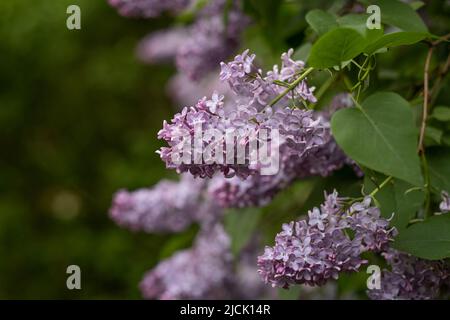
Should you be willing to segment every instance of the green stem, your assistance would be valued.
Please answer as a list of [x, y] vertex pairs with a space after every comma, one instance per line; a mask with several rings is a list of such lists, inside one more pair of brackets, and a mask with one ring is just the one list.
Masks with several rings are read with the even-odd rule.
[[393, 177], [391, 176], [388, 177], [377, 187], [369, 194], [369, 196], [374, 197], [377, 192], [379, 191], [387, 184], [391, 181]]
[[430, 214], [431, 194], [430, 182], [430, 178], [427, 160], [424, 151], [420, 153], [425, 183], [425, 216], [431, 215]]
[[273, 106], [274, 105], [278, 102], [287, 94], [298, 86], [300, 82], [306, 78], [308, 74], [312, 72], [315, 69], [311, 67], [310, 67], [298, 78], [287, 87], [285, 91], [284, 91], [270, 102], [269, 105], [269, 106]]

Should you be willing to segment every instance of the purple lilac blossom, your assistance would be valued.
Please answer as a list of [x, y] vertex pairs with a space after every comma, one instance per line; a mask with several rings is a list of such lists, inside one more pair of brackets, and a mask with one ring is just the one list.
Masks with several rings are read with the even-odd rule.
[[[177, 169], [178, 173], [190, 171], [194, 176], [211, 177], [218, 171], [222, 172], [226, 177], [238, 176], [244, 178], [257, 173], [260, 168], [258, 163], [250, 168], [249, 154], [239, 162], [235, 161], [231, 164], [224, 164], [227, 152], [225, 141], [230, 132], [237, 135], [235, 147], [239, 144], [249, 145], [248, 133], [258, 134], [263, 129], [268, 133], [277, 128], [282, 138], [276, 143], [270, 144], [270, 148], [277, 148], [283, 145], [287, 152], [300, 157], [326, 143], [330, 134], [321, 118], [315, 119], [312, 111], [294, 109], [278, 106], [261, 108], [261, 96], [257, 99], [245, 95], [237, 97], [234, 103], [224, 103], [224, 97], [215, 92], [210, 99], [203, 98], [194, 106], [185, 108], [172, 119], [170, 123], [164, 122], [162, 130], [158, 133], [158, 137], [166, 141], [170, 146], [162, 148], [159, 152], [167, 167]], [[214, 155], [220, 160], [210, 164], [205, 164], [199, 156], [200, 150], [191, 150], [191, 154], [186, 154], [186, 150], [190, 150], [195, 145], [208, 146], [213, 140], [216, 145], [222, 145], [223, 154]], [[237, 69], [241, 68], [244, 76], [251, 68], [252, 60], [247, 51], [236, 58], [234, 62], [228, 65], [230, 77], [236, 77], [239, 73]], [[293, 66], [303, 65], [290, 59], [291, 52], [282, 55], [283, 69], [294, 68], [290, 73], [296, 70]], [[195, 137], [194, 128], [200, 128], [201, 132], [209, 131], [219, 132], [222, 136], [221, 140], [211, 137]], [[180, 159], [182, 154], [189, 158], [181, 163], [175, 163], [174, 159]], [[236, 83], [228, 79], [229, 84], [236, 93]], [[301, 95], [296, 96], [302, 100]]]
[[220, 224], [217, 224], [211, 228], [202, 230], [198, 236], [192, 248], [177, 252], [171, 257], [161, 262], [146, 274], [140, 285], [141, 291], [144, 297], [148, 299], [223, 299], [228, 298], [229, 292], [228, 287], [232, 280], [232, 255], [230, 249], [230, 240]]
[[278, 174], [267, 176], [256, 174], [244, 180], [238, 177], [226, 178], [219, 176], [214, 177], [208, 187], [208, 193], [217, 203], [223, 207], [238, 207], [261, 206], [267, 205], [277, 193], [285, 188], [295, 181], [301, 179], [313, 176], [321, 176], [325, 177], [330, 175], [335, 171], [340, 169], [346, 164], [354, 165], [348, 157], [342, 152], [329, 132], [329, 120], [333, 112], [338, 109], [347, 107], [351, 105], [351, 101], [346, 94], [340, 94], [333, 99], [330, 105], [326, 110], [319, 113], [315, 113], [315, 117], [322, 117], [324, 120], [324, 126], [329, 133], [323, 137], [327, 142], [321, 146], [309, 152], [302, 157], [298, 157], [285, 149], [281, 149], [280, 162], [280, 168]]
[[[343, 200], [336, 191], [326, 197], [325, 202], [319, 207], [309, 211], [307, 219], [283, 225], [283, 230], [275, 237], [275, 247], [266, 247], [264, 254], [258, 258], [259, 272], [266, 283], [286, 288], [293, 284], [306, 284], [312, 286], [322, 286], [330, 279], [337, 279], [340, 272], [355, 272], [368, 261], [361, 258], [362, 253], [371, 250], [380, 250], [386, 247], [397, 231], [393, 228], [388, 230], [388, 223], [385, 219], [381, 218], [379, 209], [371, 206], [371, 197], [366, 197], [362, 203], [355, 203], [348, 209], [344, 208]], [[349, 229], [354, 232], [354, 237], [350, 238], [344, 230]]]
[[[259, 163], [255, 164], [250, 162], [251, 155], [248, 151], [253, 136], [255, 140], [264, 129], [269, 137], [271, 130], [277, 129], [280, 134], [278, 141], [267, 139], [268, 149], [283, 147], [293, 154], [299, 157], [325, 143], [325, 137], [327, 133], [320, 120], [313, 119], [311, 111], [287, 108], [278, 110], [274, 112], [269, 108], [264, 112], [258, 112], [254, 109], [244, 105], [238, 106], [236, 110], [229, 112], [224, 108], [223, 97], [215, 93], [209, 101], [205, 98], [199, 101], [195, 107], [185, 108], [169, 122], [164, 122], [163, 129], [159, 131], [158, 138], [166, 141], [170, 145], [159, 150], [160, 155], [168, 168], [176, 169], [179, 173], [188, 171], [195, 176], [206, 177], [211, 177], [217, 172], [221, 172], [227, 177], [237, 176], [245, 178], [260, 171]], [[247, 150], [243, 158], [237, 158], [237, 152], [233, 152], [235, 158], [227, 162], [227, 142], [230, 135], [234, 136], [231, 147], [236, 151], [239, 145]], [[213, 144], [221, 146], [221, 154], [214, 154], [215, 158], [209, 165], [207, 160], [211, 159], [203, 151]], [[205, 136], [201, 133], [206, 131], [219, 133], [219, 138]]]
[[376, 289], [368, 290], [368, 294], [371, 299], [378, 300], [419, 300], [436, 299], [441, 292], [441, 288], [448, 282], [450, 275], [450, 268], [442, 261], [433, 261], [421, 259], [398, 251], [389, 247], [382, 255], [386, 260], [391, 270], [383, 270], [381, 277], [381, 289]]
[[442, 213], [446, 213], [450, 212], [450, 199], [449, 195], [446, 191], [442, 191], [441, 195], [442, 199], [442, 201], [439, 206]]
[[191, 4], [192, 0], [109, 0], [109, 4], [117, 9], [120, 14], [124, 16], [131, 17], [138, 17], [151, 18], [156, 17], [166, 12], [174, 13], [178, 13], [185, 9]]
[[121, 190], [115, 194], [110, 212], [110, 217], [119, 225], [130, 229], [134, 231], [140, 231], [160, 233], [163, 232], [178, 232], [185, 229], [194, 222], [198, 222], [210, 215], [212, 216], [216, 215], [218, 210], [204, 201], [202, 201], [202, 194], [205, 187], [205, 181], [199, 179], [195, 179], [189, 175], [182, 175], [180, 182], [164, 180], [160, 182], [151, 189], [142, 189], [132, 192]]

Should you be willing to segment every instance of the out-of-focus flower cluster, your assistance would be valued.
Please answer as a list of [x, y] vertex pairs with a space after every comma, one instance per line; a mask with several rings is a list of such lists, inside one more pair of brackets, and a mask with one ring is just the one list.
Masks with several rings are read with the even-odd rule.
[[130, 17], [144, 17], [148, 18], [152, 17], [156, 17], [166, 12], [174, 13], [178, 13], [189, 6], [193, 0], [109, 0], [110, 5], [116, 8], [119, 12], [122, 15]]
[[198, 236], [192, 248], [175, 253], [172, 257], [159, 263], [156, 267], [147, 273], [140, 285], [144, 297], [150, 299], [198, 299], [205, 298], [214, 299], [229, 298], [227, 289], [230, 285], [232, 280], [232, 256], [230, 250], [230, 240], [220, 224], [202, 231]]
[[132, 192], [121, 190], [115, 194], [110, 212], [111, 218], [119, 225], [135, 231], [143, 231], [151, 233], [172, 232], [179, 232], [184, 230], [195, 222], [203, 222], [212, 220], [219, 216], [222, 211], [209, 201], [203, 201], [203, 194], [206, 186], [206, 182], [199, 179], [195, 179], [189, 175], [183, 175], [179, 182], [164, 180], [159, 182], [156, 186], [151, 189], [142, 189]]
[[[220, 62], [227, 59], [239, 47], [244, 29], [249, 25], [250, 19], [240, 10], [241, 0], [213, 0], [207, 2], [203, 7], [194, 12], [194, 21], [190, 24], [183, 27], [178, 26], [161, 31], [157, 31], [150, 34], [142, 40], [137, 49], [137, 55], [143, 62], [150, 63], [164, 62], [174, 60], [180, 73], [186, 76], [191, 80], [199, 81], [211, 71], [217, 69]], [[187, 8], [192, 1], [188, 0], [155, 1], [149, 0], [109, 0], [117, 8], [122, 15], [152, 17], [156, 16], [163, 12], [168, 11], [174, 13], [178, 13], [183, 9]]]
[[[306, 284], [312, 286], [322, 286], [330, 279], [338, 279], [340, 272], [356, 272], [367, 261], [362, 258], [361, 254], [368, 251], [380, 251], [385, 249], [396, 233], [395, 228], [389, 228], [389, 222], [380, 216], [380, 210], [371, 205], [372, 198], [367, 197], [361, 202], [354, 203], [349, 208], [345, 208], [344, 199], [339, 198], [336, 191], [326, 197], [325, 202], [319, 207], [309, 211], [307, 219], [298, 221], [283, 225], [283, 231], [276, 236], [274, 247], [266, 247], [264, 254], [258, 258], [259, 272], [266, 283], [286, 288], [293, 284]], [[348, 235], [352, 232], [353, 236]]]
[[437, 299], [442, 292], [442, 289], [447, 290], [450, 276], [450, 268], [444, 261], [431, 261], [418, 258], [391, 248], [382, 254], [390, 267], [390, 270], [383, 270], [381, 278], [381, 288], [369, 290], [368, 294], [371, 299], [380, 300], [418, 300]]

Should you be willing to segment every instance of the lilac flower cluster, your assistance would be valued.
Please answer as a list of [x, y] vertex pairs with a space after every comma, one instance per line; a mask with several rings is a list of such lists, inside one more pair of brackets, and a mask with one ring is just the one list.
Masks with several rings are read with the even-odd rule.
[[213, 0], [208, 2], [206, 6], [197, 12], [194, 23], [186, 27], [182, 28], [177, 27], [163, 31], [158, 31], [149, 35], [142, 41], [138, 47], [138, 57], [143, 61], [147, 63], [151, 63], [174, 58], [179, 71], [193, 80], [199, 81], [211, 71], [217, 68], [220, 61], [227, 59], [239, 46], [244, 29], [249, 25], [250, 21], [239, 8], [240, 4], [240, 0], [233, 0], [231, 8], [227, 9], [227, 22], [225, 25], [224, 16], [224, 12], [226, 4], [226, 0]]
[[446, 191], [442, 191], [441, 195], [442, 199], [442, 201], [439, 206], [442, 213], [446, 213], [450, 212], [450, 199], [449, 195]]
[[191, 4], [192, 0], [109, 0], [110, 5], [116, 8], [121, 15], [131, 17], [156, 17], [160, 15], [165, 12], [177, 13], [185, 9]]
[[420, 300], [433, 299], [437, 298], [448, 281], [450, 277], [450, 268], [442, 261], [433, 261], [421, 259], [399, 251], [390, 248], [382, 254], [391, 268], [391, 270], [383, 270], [381, 280], [381, 289], [368, 290], [368, 294], [371, 299], [378, 300]]
[[332, 101], [329, 107], [323, 112], [314, 114], [316, 118], [322, 117], [324, 127], [327, 132], [323, 137], [326, 142], [319, 147], [309, 151], [304, 156], [300, 157], [285, 149], [280, 150], [283, 152], [280, 157], [280, 168], [277, 174], [273, 175], [265, 175], [255, 174], [244, 180], [237, 177], [230, 178], [216, 177], [209, 183], [208, 190], [209, 195], [223, 207], [238, 207], [261, 206], [268, 204], [277, 193], [287, 187], [295, 180], [317, 175], [325, 177], [347, 164], [353, 165], [350, 160], [342, 151], [338, 146], [329, 131], [329, 121], [332, 113], [338, 109], [347, 107], [352, 104], [344, 93], [336, 96]]
[[202, 194], [205, 187], [205, 181], [193, 178], [189, 175], [183, 175], [180, 182], [163, 180], [151, 189], [142, 189], [132, 192], [122, 190], [118, 191], [114, 197], [113, 204], [110, 210], [110, 216], [117, 224], [135, 231], [156, 232], [154, 233], [167, 232], [179, 232], [185, 229], [194, 222], [201, 222], [209, 220], [219, 215], [221, 211], [213, 206], [210, 202], [202, 201]]
[[[168, 168], [173, 168], [180, 172], [191, 172], [194, 176], [211, 177], [217, 172], [222, 172], [226, 177], [237, 176], [245, 178], [258, 172], [258, 164], [250, 165], [250, 154], [245, 155], [246, 159], [237, 159], [231, 164], [221, 160], [226, 158], [230, 151], [226, 147], [227, 138], [232, 134], [241, 133], [245, 134], [234, 136], [236, 149], [238, 145], [248, 151], [249, 140], [248, 133], [258, 134], [263, 129], [269, 134], [274, 128], [281, 134], [281, 141], [272, 144], [270, 148], [284, 149], [285, 154], [300, 157], [326, 143], [329, 139], [330, 134], [321, 118], [315, 119], [312, 111], [301, 110], [278, 106], [262, 108], [262, 97], [258, 88], [251, 93], [241, 89], [245, 86], [249, 86], [249, 82], [240, 78], [240, 74], [246, 76], [252, 68], [253, 55], [249, 56], [247, 51], [240, 55], [230, 64], [222, 66], [221, 78], [229, 83], [235, 93], [239, 93], [234, 103], [224, 103], [224, 97], [216, 93], [209, 99], [203, 98], [194, 106], [184, 109], [172, 119], [170, 123], [164, 122], [162, 130], [158, 133], [158, 137], [170, 144], [159, 151]], [[180, 164], [172, 160], [181, 158], [196, 143], [203, 147], [212, 144], [222, 146], [223, 155], [215, 155], [219, 160], [209, 165], [201, 160], [196, 150], [187, 155], [187, 160]], [[282, 71], [289, 69], [294, 73], [296, 69], [292, 66], [299, 66], [303, 64], [290, 59], [292, 52], [282, 55], [283, 63]], [[195, 128], [199, 128], [203, 132], [219, 132], [222, 138], [218, 140], [216, 136], [211, 137], [195, 136]], [[260, 81], [270, 83], [267, 79], [259, 78]], [[303, 88], [308, 88], [304, 82]]]
[[181, 251], [170, 258], [161, 262], [153, 269], [146, 274], [140, 285], [143, 296], [148, 299], [223, 299], [228, 298], [229, 291], [227, 288], [231, 282], [232, 272], [232, 255], [230, 251], [230, 239], [223, 229], [221, 225], [217, 224], [214, 227], [202, 230], [198, 236], [192, 248]]
[[[361, 254], [370, 250], [383, 250], [396, 233], [394, 228], [388, 230], [388, 221], [380, 217], [380, 212], [378, 208], [371, 206], [371, 197], [366, 197], [363, 202], [354, 203], [349, 209], [345, 209], [343, 201], [336, 191], [326, 197], [325, 202], [319, 207], [309, 211], [307, 219], [283, 225], [283, 231], [275, 237], [275, 247], [266, 247], [264, 254], [258, 258], [258, 270], [265, 282], [275, 286], [287, 288], [292, 284], [323, 285], [330, 279], [337, 279], [340, 272], [355, 272], [368, 261], [361, 258]], [[349, 236], [345, 230], [351, 230], [354, 234], [353, 238]]]
[[[178, 173], [189, 172], [195, 176], [206, 177], [211, 177], [217, 172], [221, 172], [227, 177], [237, 176], [244, 178], [257, 173], [262, 164], [251, 162], [250, 143], [251, 138], [257, 139], [263, 131], [268, 137], [272, 129], [277, 129], [281, 136], [279, 140], [268, 140], [268, 152], [283, 145], [289, 152], [299, 157], [323, 144], [327, 133], [320, 121], [313, 119], [310, 111], [286, 108], [273, 112], [269, 107], [266, 113], [260, 113], [253, 109], [246, 106], [238, 106], [238, 110], [228, 113], [223, 107], [222, 97], [214, 94], [211, 100], [202, 99], [193, 107], [185, 108], [172, 119], [171, 123], [164, 122], [163, 129], [159, 131], [158, 138], [166, 141], [170, 147], [162, 147], [159, 152], [162, 160], [166, 163], [167, 168], [176, 169]], [[211, 161], [212, 156], [202, 153], [211, 145], [220, 146], [221, 154], [214, 154], [214, 161]], [[219, 136], [204, 135], [203, 132], [216, 132]], [[247, 151], [240, 155], [237, 150], [238, 146]], [[229, 153], [233, 155], [232, 161], [228, 157]], [[173, 159], [183, 159], [177, 163]], [[200, 135], [195, 133], [200, 131]]]
[[242, 32], [249, 23], [249, 19], [244, 14], [238, 10], [231, 10], [228, 14], [228, 24], [224, 26], [223, 16], [221, 13], [201, 18], [190, 27], [190, 36], [183, 41], [176, 54], [176, 64], [179, 70], [193, 80], [199, 80], [209, 72], [215, 69], [220, 61], [228, 58], [239, 46]]

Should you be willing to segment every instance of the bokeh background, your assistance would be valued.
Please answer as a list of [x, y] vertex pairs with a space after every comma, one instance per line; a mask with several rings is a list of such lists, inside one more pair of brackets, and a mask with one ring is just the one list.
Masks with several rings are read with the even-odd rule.
[[[175, 173], [167, 171], [155, 151], [162, 145], [155, 137], [163, 122], [173, 114], [172, 102], [167, 97], [165, 87], [175, 68], [169, 65], [144, 66], [135, 57], [135, 47], [141, 38], [153, 30], [163, 28], [172, 22], [167, 17], [147, 20], [127, 19], [121, 16], [103, 0], [1, 0], [0, 5], [0, 299], [28, 298], [95, 299], [137, 299], [141, 297], [138, 286], [144, 272], [175, 251], [189, 246], [197, 230], [195, 226], [183, 233], [169, 236], [134, 233], [117, 227], [107, 216], [113, 193], [120, 188], [134, 189], [153, 185], [162, 178], [175, 177]], [[281, 224], [311, 205], [319, 203], [324, 189], [336, 187], [349, 195], [359, 192], [359, 183], [348, 169], [326, 180], [312, 179], [298, 183], [280, 195], [264, 212], [265, 225], [273, 228], [272, 237]], [[426, 47], [410, 52], [399, 52], [389, 56], [384, 63], [400, 66], [404, 73], [392, 80], [393, 85], [401, 87], [401, 77], [414, 78], [420, 84], [423, 57]], [[362, 273], [348, 278], [344, 276], [339, 281], [340, 297], [364, 295], [366, 275]], [[449, 7], [448, 1], [428, 1], [426, 16], [435, 24], [435, 30], [445, 29]], [[82, 272], [82, 290], [67, 290], [66, 285], [66, 267], [72, 264], [80, 265]], [[82, 9], [82, 30], [66, 29], [66, 7], [77, 3]], [[270, 63], [278, 58], [282, 49], [269, 52], [250, 32], [246, 44], [265, 58]], [[321, 7], [330, 1], [305, 2], [305, 11], [312, 7]], [[296, 22], [300, 31], [307, 26], [303, 19]]]
[[[122, 187], [133, 188], [151, 185], [168, 174], [155, 151], [159, 146], [159, 141], [155, 138], [163, 120], [171, 115], [170, 103], [166, 97], [164, 86], [173, 69], [169, 66], [143, 66], [134, 56], [135, 46], [139, 39], [153, 29], [162, 27], [169, 22], [164, 19], [152, 20], [136, 20], [123, 18], [104, 1], [44, 0], [2, 0], [0, 4], [0, 256], [0, 298], [141, 298], [137, 285], [145, 271], [170, 250], [167, 237], [137, 234], [118, 228], [108, 217], [107, 213], [113, 192]], [[82, 290], [69, 291], [66, 287], [66, 267], [72, 264], [80, 265], [82, 272]], [[71, 31], [66, 28], [66, 7], [71, 4], [78, 4], [82, 9], [82, 29]]]

